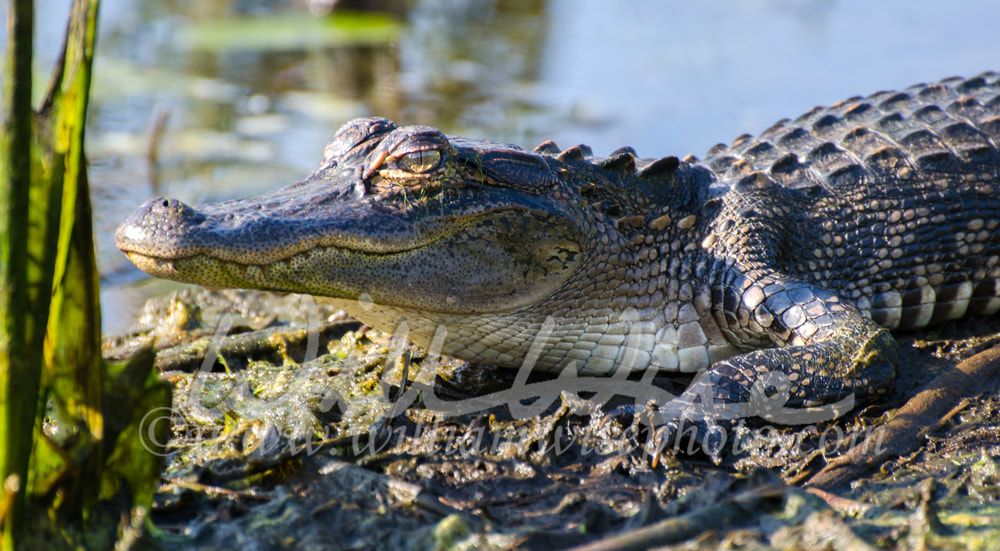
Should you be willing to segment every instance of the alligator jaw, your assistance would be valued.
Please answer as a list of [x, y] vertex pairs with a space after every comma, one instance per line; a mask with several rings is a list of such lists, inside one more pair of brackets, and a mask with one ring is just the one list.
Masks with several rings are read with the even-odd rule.
[[383, 119], [360, 119], [344, 125], [327, 148], [323, 164], [305, 180], [256, 197], [192, 207], [175, 200], [159, 198], [147, 201], [117, 229], [116, 244], [141, 269], [155, 276], [215, 287], [239, 287], [303, 293], [346, 299], [369, 297], [377, 304], [423, 312], [468, 313], [503, 312], [534, 304], [560, 287], [581, 266], [584, 237], [575, 188], [556, 177], [544, 159], [510, 146], [460, 139], [454, 143], [437, 130], [425, 127], [398, 127]]
[[[126, 254], [164, 260], [182, 259], [202, 255], [217, 259], [225, 263], [263, 266], [288, 261], [298, 255], [325, 248], [336, 247], [368, 254], [387, 254], [404, 252], [429, 245], [460, 221], [456, 217], [412, 222], [400, 217], [386, 216], [361, 201], [355, 202], [346, 201], [326, 190], [331, 182], [315, 174], [310, 179], [258, 197], [192, 207], [173, 199], [157, 198], [147, 201], [119, 226], [116, 233], [116, 246]], [[159, 271], [156, 277], [171, 277]]]
[[[519, 205], [507, 205], [414, 223], [381, 215], [377, 205], [360, 201], [327, 204], [322, 224], [305, 216], [281, 217], [282, 206], [273, 204], [270, 212], [232, 202], [193, 208], [173, 200], [156, 199], [148, 202], [118, 228], [116, 243], [137, 267], [154, 276], [218, 288], [248, 288], [301, 293], [355, 300], [364, 296], [379, 304], [427, 312], [474, 313], [506, 311], [532, 303], [549, 294], [574, 271], [580, 260], [580, 240], [571, 227], [552, 229], [548, 213]], [[354, 227], [359, 234], [381, 227], [382, 240], [366, 242], [350, 232]], [[334, 241], [348, 246], [326, 245]], [[427, 231], [407, 230], [419, 226]], [[297, 205], [284, 210], [301, 209]]]

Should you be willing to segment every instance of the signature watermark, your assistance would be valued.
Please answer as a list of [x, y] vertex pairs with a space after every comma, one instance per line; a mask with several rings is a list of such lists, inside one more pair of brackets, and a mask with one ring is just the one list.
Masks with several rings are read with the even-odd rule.
[[[643, 438], [656, 443], [651, 451], [648, 446], [644, 453], [657, 453], [669, 449], [691, 453], [701, 450], [715, 456], [727, 449], [739, 455], [778, 429], [768, 424], [799, 427], [798, 436], [789, 439], [765, 438], [769, 442], [783, 442], [783, 452], [796, 452], [810, 441], [825, 455], [837, 455], [846, 444], [857, 445], [857, 434], [847, 434], [834, 424], [821, 429], [821, 424], [841, 416], [856, 405], [853, 393], [834, 403], [811, 407], [789, 407], [791, 382], [786, 374], [775, 371], [763, 374], [754, 380], [743, 400], [719, 400], [710, 369], [700, 372], [680, 396], [653, 383], [658, 370], [637, 367], [642, 336], [636, 310], [626, 310], [619, 318], [629, 328], [616, 369], [608, 376], [582, 376], [574, 360], [565, 365], [554, 379], [532, 381], [531, 376], [557, 328], [555, 319], [549, 316], [538, 329], [509, 389], [462, 400], [449, 400], [439, 397], [435, 385], [415, 381], [390, 398], [389, 369], [383, 370], [383, 397], [388, 404], [379, 426], [356, 436], [352, 446], [355, 454], [379, 452], [406, 435], [381, 429], [387, 421], [404, 414], [416, 401], [443, 418], [473, 414], [504, 406], [515, 420], [535, 419], [570, 395], [583, 416], [595, 413], [617, 396], [633, 400], [642, 414], [643, 423], [635, 423], [611, 442], [589, 427], [571, 432], [555, 426], [556, 435], [541, 449], [558, 454], [575, 445], [578, 453], [632, 453]], [[188, 442], [218, 438], [222, 429], [187, 423], [181, 413], [170, 408], [161, 408], [148, 412], [140, 424], [140, 436], [149, 451], [165, 454], [167, 436]], [[454, 435], [438, 435], [442, 454], [493, 453], [522, 439], [523, 435], [494, 434], [481, 427], [456, 429]], [[235, 323], [232, 315], [222, 315], [200, 368], [187, 390], [194, 402], [205, 391], [205, 378], [197, 375], [212, 372], [220, 348]], [[264, 424], [248, 436], [261, 452], [283, 441], [294, 441], [303, 453], [314, 453], [314, 442], [334, 439], [300, 434], [278, 434], [275, 424]], [[307, 327], [305, 363], [318, 358], [322, 322], [318, 307], [312, 302]], [[398, 365], [406, 349], [409, 327], [405, 320], [396, 327], [386, 365]], [[440, 357], [449, 332], [443, 324], [437, 327], [424, 360], [431, 365]], [[326, 413], [345, 400], [330, 389], [312, 409]], [[443, 430], [439, 425], [418, 425], [407, 432], [410, 436]], [[744, 421], [755, 417], [765, 424], [755, 428], [757, 438], [745, 437], [751, 432]], [[301, 406], [301, 401], [289, 392], [276, 399], [290, 406]], [[881, 446], [880, 435], [868, 431], [863, 442]], [[642, 373], [639, 379], [628, 377], [634, 370]], [[295, 377], [308, 377], [306, 370], [299, 370]]]

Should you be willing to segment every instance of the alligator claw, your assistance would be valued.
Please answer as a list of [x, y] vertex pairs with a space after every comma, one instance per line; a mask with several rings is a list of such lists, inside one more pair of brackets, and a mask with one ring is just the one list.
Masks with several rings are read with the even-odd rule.
[[607, 412], [597, 425], [596, 431], [604, 431], [610, 422], [616, 422], [620, 427], [624, 428], [633, 425], [636, 415], [643, 411], [641, 406], [632, 404], [628, 405], [621, 405]]
[[604, 431], [612, 421], [622, 428], [632, 427], [641, 442], [646, 435], [643, 447], [644, 455], [655, 468], [663, 455], [692, 455], [703, 453], [716, 463], [720, 462], [724, 449], [729, 442], [730, 429], [735, 426], [733, 422], [692, 418], [689, 414], [681, 415], [672, 407], [658, 407], [651, 403], [644, 406], [634, 404], [618, 406], [607, 413], [596, 426], [596, 431]]
[[731, 437], [735, 437], [735, 425], [730, 422], [695, 420], [681, 418], [668, 421], [656, 427], [644, 446], [644, 452], [651, 465], [656, 466], [664, 453], [692, 455], [703, 452], [715, 465], [720, 463]]

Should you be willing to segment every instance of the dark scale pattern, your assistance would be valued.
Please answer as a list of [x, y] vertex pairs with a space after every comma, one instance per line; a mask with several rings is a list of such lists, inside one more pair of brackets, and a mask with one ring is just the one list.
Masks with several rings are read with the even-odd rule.
[[[727, 386], [728, 374], [736, 369], [744, 380], [750, 371], [781, 366], [782, 371], [800, 381], [808, 379], [812, 385], [792, 385], [792, 397], [804, 400], [837, 396], [841, 387], [862, 395], [883, 393], [893, 381], [883, 368], [863, 380], [836, 375], [850, 370], [853, 363], [842, 354], [865, 342], [881, 342], [884, 337], [876, 324], [889, 328], [917, 328], [968, 315], [991, 315], [1000, 310], [998, 257], [1000, 253], [1000, 156], [997, 149], [1000, 114], [998, 75], [992, 73], [967, 80], [956, 79], [848, 100], [828, 108], [817, 108], [793, 121], [783, 120], [755, 138], [741, 136], [729, 147], [715, 147], [704, 162], [733, 184], [713, 225], [719, 235], [736, 228], [752, 236], [747, 242], [718, 241], [713, 254], [734, 259], [713, 279], [714, 314], [722, 330], [733, 342], [759, 342], [762, 331], [770, 342], [787, 348], [756, 352], [718, 364], [719, 386]], [[882, 342], [876, 356], [892, 357], [891, 341]]]
[[136, 264], [153, 275], [219, 287], [249, 287], [327, 295], [363, 322], [391, 332], [404, 324], [411, 341], [466, 360], [517, 368], [527, 361], [550, 373], [572, 368], [590, 374], [652, 369], [706, 374], [665, 412], [682, 416], [710, 398], [746, 415], [754, 414], [755, 390], [770, 374], [783, 374], [791, 404], [823, 404], [849, 396], [878, 397], [890, 389], [898, 360], [889, 329], [922, 327], [968, 315], [993, 315], [1000, 309], [1000, 75], [989, 73], [970, 79], [953, 79], [855, 98], [779, 122], [756, 137], [747, 134], [710, 150], [705, 158], [641, 158], [627, 146], [601, 158], [582, 145], [563, 150], [549, 141], [529, 153], [513, 145], [449, 136], [429, 127], [400, 127], [382, 118], [359, 119], [346, 124], [328, 145], [322, 165], [304, 181], [258, 197], [193, 208], [173, 200], [151, 199], [120, 227], [115, 242]]

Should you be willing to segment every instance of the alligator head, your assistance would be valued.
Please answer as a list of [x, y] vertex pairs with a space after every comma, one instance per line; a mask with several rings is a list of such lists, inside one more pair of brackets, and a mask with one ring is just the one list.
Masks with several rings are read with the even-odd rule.
[[[515, 146], [447, 136], [433, 128], [418, 126], [400, 127], [382, 118], [352, 120], [341, 128], [327, 147], [321, 166], [305, 180], [259, 196], [193, 207], [172, 199], [156, 198], [145, 203], [117, 229], [116, 244], [139, 268], [152, 275], [211, 287], [263, 289], [333, 297], [351, 314], [376, 328], [392, 330], [401, 318], [411, 319], [411, 340], [427, 346], [437, 324], [449, 324], [453, 335], [467, 325], [498, 326], [512, 319], [535, 331], [543, 319], [562, 312], [571, 317], [575, 299], [599, 297], [594, 270], [615, 274], [616, 264], [634, 264], [624, 254], [629, 237], [612, 215], [623, 216], [631, 193], [648, 192], [620, 185], [618, 173], [632, 179], [636, 161], [630, 151], [599, 164], [585, 162], [578, 147], [558, 156], [528, 153]], [[518, 353], [465, 353], [446, 347], [446, 351], [465, 359], [517, 365], [527, 348], [518, 344]], [[581, 165], [577, 171], [565, 169], [572, 160]]]

